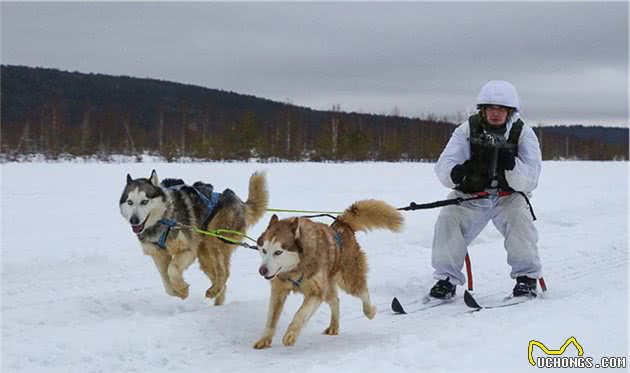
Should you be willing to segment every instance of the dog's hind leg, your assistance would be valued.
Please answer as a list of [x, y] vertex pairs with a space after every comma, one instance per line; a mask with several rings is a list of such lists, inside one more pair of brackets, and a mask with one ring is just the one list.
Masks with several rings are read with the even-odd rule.
[[372, 305], [367, 284], [367, 259], [362, 251], [357, 251], [354, 263], [351, 269], [342, 270], [341, 275], [338, 281], [340, 287], [349, 294], [358, 297], [362, 300], [363, 314], [369, 319], [373, 319], [377, 311], [376, 307]]
[[183, 280], [183, 271], [191, 265], [194, 261], [196, 256], [194, 252], [190, 250], [185, 250], [187, 251], [180, 252], [174, 255], [168, 267], [167, 273], [174, 291], [178, 297], [184, 299], [188, 297], [188, 291], [189, 285]]
[[295, 343], [303, 327], [317, 309], [322, 304], [323, 300], [320, 296], [306, 295], [302, 305], [296, 313], [292, 321], [289, 325], [283, 339], [283, 344], [286, 346], [293, 346]]
[[[219, 281], [220, 286], [220, 290], [216, 293], [215, 298], [215, 305], [221, 305], [224, 303], [227, 289], [227, 281], [230, 275], [230, 264], [231, 258], [232, 248], [227, 246], [221, 248], [221, 254], [219, 257], [221, 264], [221, 276]], [[211, 288], [207, 290], [212, 296], [215, 286], [214, 283]]]
[[153, 255], [151, 255], [160, 274], [165, 290], [167, 294], [173, 296], [178, 296], [173, 289], [168, 276], [167, 270], [171, 260], [171, 255], [164, 251], [158, 251]]
[[367, 288], [367, 286], [362, 293], [359, 296], [362, 301], [364, 315], [369, 319], [373, 319], [377, 311], [377, 310], [376, 306], [372, 305], [371, 302], [369, 292]]
[[199, 247], [198, 255], [200, 266], [212, 282], [212, 286], [206, 290], [206, 297], [215, 299], [214, 305], [221, 305], [224, 303], [226, 290], [226, 283], [230, 273], [230, 260], [232, 249], [231, 247], [218, 241], [212, 244], [206, 241]]
[[332, 285], [326, 295], [325, 301], [329, 304], [331, 312], [331, 319], [329, 327], [324, 330], [324, 334], [331, 335], [339, 335], [339, 299], [337, 293], [336, 286]]

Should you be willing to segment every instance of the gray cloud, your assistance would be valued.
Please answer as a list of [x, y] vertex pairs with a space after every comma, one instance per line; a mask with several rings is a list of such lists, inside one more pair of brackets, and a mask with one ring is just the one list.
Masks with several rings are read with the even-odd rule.
[[535, 122], [628, 125], [628, 3], [537, 3], [286, 3], [5, 3], [0, 4], [2, 11], [2, 63], [54, 67], [62, 69], [164, 79], [251, 94], [278, 100], [290, 99], [295, 104], [323, 109], [339, 104], [346, 110], [380, 113], [389, 112], [396, 106], [402, 114], [414, 116], [426, 113], [455, 114], [473, 106], [477, 91], [486, 80], [503, 79], [513, 82], [519, 90], [527, 119]]

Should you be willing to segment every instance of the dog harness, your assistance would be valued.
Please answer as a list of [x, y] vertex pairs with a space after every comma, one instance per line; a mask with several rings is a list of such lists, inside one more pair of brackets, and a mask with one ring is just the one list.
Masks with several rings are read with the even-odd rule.
[[[219, 201], [221, 194], [216, 192], [213, 192], [210, 199], [207, 197], [197, 189], [189, 186], [190, 188], [194, 190], [207, 207], [207, 215], [202, 226], [206, 227], [209, 222], [214, 215], [215, 209]], [[159, 240], [156, 242], [152, 242], [162, 249], [166, 249], [166, 242], [169, 234], [172, 228], [177, 225], [176, 221], [169, 219], [161, 219], [157, 222], [165, 226], [166, 226], [166, 230], [161, 234]], [[179, 189], [184, 186], [186, 186], [185, 184], [181, 184], [167, 188], [174, 190]]]
[[155, 244], [160, 248], [162, 249], [166, 249], [166, 241], [172, 227], [173, 228], [177, 223], [177, 222], [172, 220], [166, 219], [161, 219], [157, 222], [159, 223], [166, 226], [166, 230], [161, 234], [159, 240], [156, 242], [152, 242]]
[[331, 228], [334, 230], [335, 234], [335, 241], [338, 250], [341, 250], [342, 244], [343, 243], [341, 235], [335, 228]]
[[[329, 226], [335, 233], [335, 241], [338, 249], [341, 249], [342, 243], [342, 239], [341, 235], [333, 225], [335, 224], [337, 218], [327, 213], [323, 213], [323, 214], [312, 215], [304, 216], [301, 217], [305, 218], [309, 218], [320, 217], [324, 216], [329, 217], [333, 219], [333, 223]], [[279, 211], [290, 211], [288, 210], [276, 210]], [[266, 211], [271, 211], [274, 209], [269, 209]]]
[[[335, 233], [334, 240], [335, 238], [335, 243], [337, 247], [337, 254], [336, 259], [337, 259], [341, 249], [342, 245], [342, 238], [340, 232], [335, 229], [335, 228], [331, 226], [331, 227]], [[302, 273], [299, 278], [300, 279], [294, 280], [289, 277], [287, 277], [286, 281], [288, 281], [298, 288], [300, 287], [302, 282], [304, 278], [304, 274]]]

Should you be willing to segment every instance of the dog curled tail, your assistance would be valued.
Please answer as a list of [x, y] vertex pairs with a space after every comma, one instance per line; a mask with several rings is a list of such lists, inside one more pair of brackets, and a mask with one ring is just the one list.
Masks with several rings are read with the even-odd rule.
[[401, 213], [394, 207], [383, 201], [370, 199], [372, 200], [363, 200], [355, 202], [340, 215], [337, 219], [340, 223], [347, 225], [353, 232], [362, 231], [367, 231], [375, 229], [386, 229], [395, 232], [401, 231], [403, 225], [404, 219]]
[[249, 182], [249, 189], [248, 198], [245, 204], [245, 219], [247, 227], [251, 227], [259, 221], [266, 212], [268, 207], [269, 195], [267, 187], [265, 172], [256, 172], [251, 175]]

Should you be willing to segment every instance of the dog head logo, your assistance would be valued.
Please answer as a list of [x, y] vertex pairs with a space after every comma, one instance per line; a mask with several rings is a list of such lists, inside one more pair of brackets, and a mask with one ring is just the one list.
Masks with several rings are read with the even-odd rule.
[[274, 213], [267, 228], [257, 241], [262, 262], [259, 268], [259, 272], [265, 279], [270, 280], [274, 279], [278, 274], [294, 270], [298, 265], [300, 261], [300, 222], [298, 218], [294, 218], [280, 221]]
[[536, 366], [536, 364], [533, 355], [533, 347], [536, 346], [540, 348], [546, 355], [562, 355], [566, 350], [568, 346], [572, 344], [576, 348], [578, 356], [583, 356], [584, 352], [583, 348], [578, 342], [575, 337], [570, 337], [559, 349], [555, 350], [550, 349], [546, 347], [543, 343], [536, 340], [530, 340], [528, 347], [528, 360], [532, 366]]
[[128, 173], [125, 187], [120, 198], [119, 205], [121, 214], [130, 224], [132, 229], [135, 234], [141, 234], [144, 230], [146, 226], [151, 226], [157, 223], [164, 213], [166, 207], [164, 203], [165, 197], [164, 193], [160, 187], [158, 178], [154, 169], [149, 178], [143, 178], [133, 179]]

